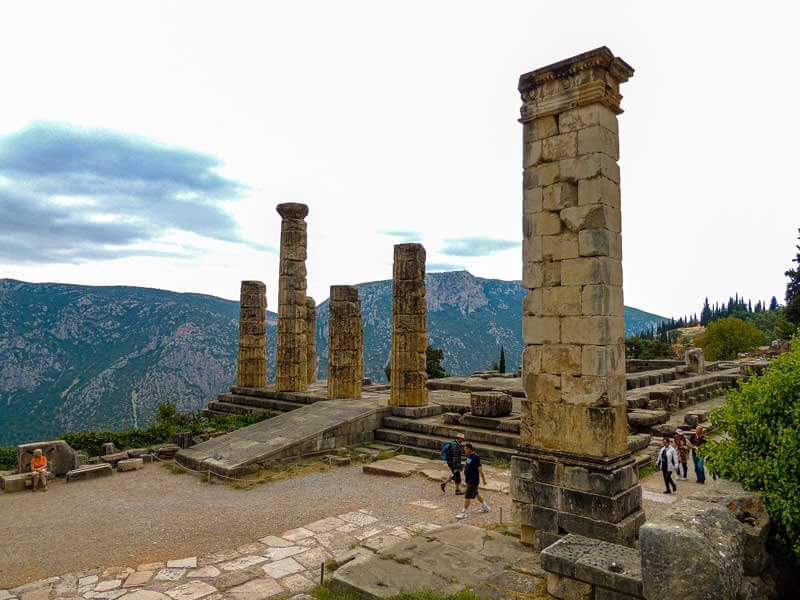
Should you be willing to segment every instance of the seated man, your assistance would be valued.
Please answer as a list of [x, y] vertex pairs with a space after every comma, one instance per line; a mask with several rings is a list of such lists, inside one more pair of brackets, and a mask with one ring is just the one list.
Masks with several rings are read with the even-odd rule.
[[31, 460], [32, 482], [32, 489], [35, 493], [37, 485], [40, 481], [41, 483], [43, 491], [47, 491], [47, 481], [46, 477], [47, 469], [47, 459], [43, 454], [41, 449], [36, 449]]

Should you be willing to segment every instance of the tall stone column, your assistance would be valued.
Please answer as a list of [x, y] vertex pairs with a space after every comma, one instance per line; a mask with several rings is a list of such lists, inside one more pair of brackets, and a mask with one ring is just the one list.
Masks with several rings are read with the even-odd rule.
[[428, 404], [426, 361], [427, 335], [427, 312], [425, 298], [425, 265], [426, 255], [424, 247], [420, 244], [399, 244], [394, 246], [392, 319], [391, 377], [391, 394], [389, 404], [393, 406], [423, 406]]
[[308, 206], [297, 203], [283, 203], [275, 208], [282, 218], [280, 248], [279, 299], [275, 390], [279, 392], [290, 391], [304, 391], [307, 387], [308, 370], [307, 361], [306, 314], [306, 271], [307, 225], [304, 219], [308, 213]]
[[523, 380], [527, 398], [522, 407], [521, 452], [512, 462], [513, 498], [521, 524], [523, 540], [542, 548], [566, 532], [632, 545], [644, 517], [641, 508], [641, 490], [627, 445], [625, 365], [617, 115], [621, 113], [619, 87], [633, 75], [633, 69], [604, 47], [522, 75], [518, 86], [522, 97], [523, 150], [523, 285], [529, 289], [523, 308]]
[[239, 342], [237, 368], [237, 387], [265, 387], [267, 382], [266, 321], [266, 287], [264, 283], [259, 281], [241, 281], [240, 297]]
[[330, 286], [329, 345], [328, 394], [329, 399], [359, 398], [362, 392], [363, 374], [363, 329], [361, 315], [361, 305], [356, 286]]
[[317, 383], [317, 369], [316, 334], [316, 305], [313, 297], [306, 296], [306, 331], [307, 353], [307, 384]]

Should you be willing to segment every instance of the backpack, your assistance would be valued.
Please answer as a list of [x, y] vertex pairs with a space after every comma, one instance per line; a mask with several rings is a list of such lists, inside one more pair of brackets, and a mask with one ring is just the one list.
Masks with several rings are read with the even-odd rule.
[[452, 449], [452, 442], [448, 442], [441, 446], [440, 455], [440, 460], [445, 461], [449, 460]]

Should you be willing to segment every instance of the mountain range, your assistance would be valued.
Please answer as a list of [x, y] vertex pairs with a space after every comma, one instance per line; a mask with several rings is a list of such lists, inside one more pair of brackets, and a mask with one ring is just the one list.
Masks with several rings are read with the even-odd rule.
[[[148, 424], [160, 402], [169, 401], [186, 411], [199, 409], [235, 381], [239, 303], [207, 295], [122, 286], [100, 287], [0, 279], [0, 445], [58, 436], [63, 432], [93, 428], [120, 428]], [[518, 367], [521, 354], [521, 305], [525, 292], [518, 282], [478, 278], [465, 271], [427, 274], [426, 278], [430, 344], [444, 351], [444, 368], [451, 374], [465, 374], [488, 368], [503, 346], [509, 371]], [[365, 335], [365, 375], [376, 381], [385, 381], [383, 369], [388, 361], [391, 336], [391, 280], [359, 284]], [[317, 342], [320, 378], [326, 377], [329, 311], [327, 299], [318, 306]], [[626, 306], [625, 312], [626, 332], [632, 334], [659, 323], [665, 318]], [[269, 378], [273, 378], [277, 316], [268, 310]]]

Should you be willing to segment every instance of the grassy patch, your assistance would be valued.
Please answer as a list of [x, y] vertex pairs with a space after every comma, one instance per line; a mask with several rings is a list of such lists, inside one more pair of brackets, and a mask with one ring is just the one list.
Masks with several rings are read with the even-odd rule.
[[639, 468], [639, 479], [642, 480], [655, 473], [656, 469], [654, 465], [649, 463]]
[[[399, 594], [394, 596], [389, 596], [384, 600], [481, 600], [481, 597], [476, 595], [470, 591], [463, 591], [451, 594], [446, 594], [439, 592], [427, 590], [414, 591], [416, 592]], [[318, 600], [359, 600], [359, 597], [351, 593], [332, 590], [326, 586], [320, 586], [313, 592], [313, 596]]]

